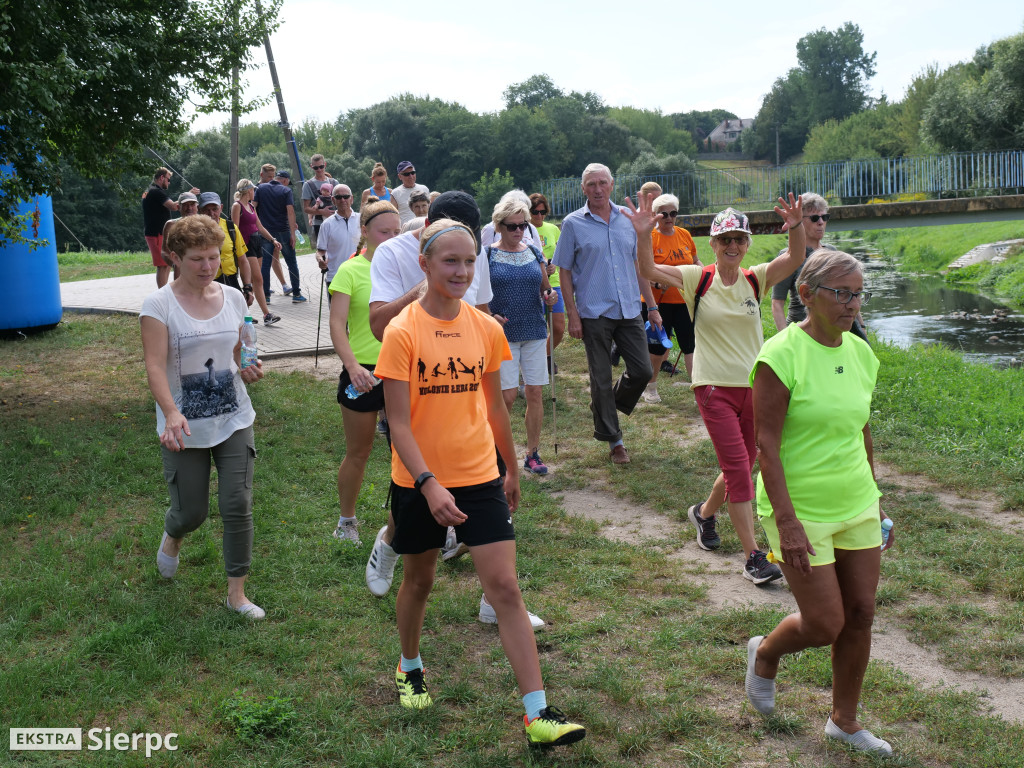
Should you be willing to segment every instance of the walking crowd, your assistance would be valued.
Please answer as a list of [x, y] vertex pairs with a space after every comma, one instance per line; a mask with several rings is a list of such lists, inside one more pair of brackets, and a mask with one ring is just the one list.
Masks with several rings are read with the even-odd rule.
[[[707, 497], [687, 510], [701, 549], [719, 549], [718, 512], [724, 505], [745, 553], [743, 576], [757, 586], [785, 579], [801, 608], [768, 633], [749, 640], [745, 687], [750, 704], [764, 715], [773, 712], [779, 658], [811, 647], [832, 646], [833, 706], [824, 733], [859, 750], [891, 755], [891, 745], [860, 726], [857, 707], [867, 663], [882, 549], [882, 520], [868, 421], [878, 362], [867, 342], [859, 309], [869, 299], [858, 260], [821, 243], [828, 218], [828, 202], [814, 193], [779, 200], [775, 209], [789, 244], [774, 260], [748, 269], [741, 265], [753, 236], [748, 216], [729, 207], [713, 218], [706, 266], [690, 233], [675, 225], [680, 200], [650, 182], [622, 206], [614, 202], [614, 180], [607, 166], [590, 164], [580, 178], [586, 203], [554, 226], [546, 196], [512, 190], [496, 204], [484, 229], [474, 197], [460, 191], [429, 192], [409, 160], [398, 163], [399, 186], [389, 187], [385, 166], [376, 164], [355, 211], [353, 188], [329, 176], [323, 156], [313, 155], [300, 200], [328, 293], [331, 342], [343, 364], [337, 389], [346, 452], [336, 475], [340, 513], [333, 536], [343, 544], [360, 544], [356, 504], [377, 431], [384, 432], [392, 455], [389, 520], [377, 531], [366, 567], [366, 585], [376, 597], [389, 593], [399, 558], [404, 570], [395, 604], [401, 655], [394, 673], [399, 702], [412, 710], [432, 706], [418, 647], [437, 563], [470, 554], [482, 588], [479, 621], [495, 624], [523, 699], [525, 732], [530, 746], [562, 746], [584, 738], [586, 731], [546, 700], [534, 631], [546, 623], [526, 608], [518, 583], [513, 515], [520, 501], [520, 474], [549, 474], [539, 450], [543, 421], [542, 391], [558, 372], [552, 355], [567, 330], [586, 350], [595, 440], [607, 444], [608, 461], [620, 467], [631, 463], [619, 419], [632, 414], [640, 399], [658, 404], [657, 374], [669, 369], [669, 348], [677, 345], [721, 470]], [[171, 502], [156, 560], [161, 576], [174, 578], [184, 537], [208, 517], [211, 459], [216, 466], [229, 608], [254, 620], [266, 616], [243, 592], [253, 544], [254, 411], [245, 388], [263, 377], [262, 363], [242, 357], [240, 332], [255, 301], [267, 326], [281, 320], [270, 311], [272, 268], [293, 303], [305, 302], [295, 257], [296, 219], [289, 172], [264, 164], [258, 185], [242, 178], [227, 216], [217, 193], [191, 189], [172, 201], [166, 194], [171, 172], [160, 167], [144, 199], [145, 231], [159, 286], [146, 300], [140, 316], [146, 367]], [[517, 450], [510, 415], [519, 396], [526, 400], [524, 451]], [[778, 335], [764, 343], [760, 304], [770, 290]], [[757, 543], [754, 498], [766, 545]]]

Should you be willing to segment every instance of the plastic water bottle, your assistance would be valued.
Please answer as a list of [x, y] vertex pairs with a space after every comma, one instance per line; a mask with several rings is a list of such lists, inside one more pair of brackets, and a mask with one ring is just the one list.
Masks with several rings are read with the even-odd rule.
[[296, 227], [295, 233], [297, 242], [301, 245], [305, 245], [306, 241], [300, 230]]
[[888, 518], [881, 520], [881, 529], [882, 543], [881, 548], [884, 550], [888, 541], [891, 529], [893, 528], [893, 521]]
[[241, 352], [240, 351], [241, 365], [243, 369], [256, 364], [258, 352], [257, 349], [257, 332], [250, 315], [246, 315], [244, 324], [240, 330]]
[[[354, 384], [351, 383], [346, 387], [345, 392], [346, 396], [350, 399], [356, 399], [364, 393], [355, 388]], [[371, 378], [373, 382], [373, 387], [375, 387], [382, 381], [371, 374]]]

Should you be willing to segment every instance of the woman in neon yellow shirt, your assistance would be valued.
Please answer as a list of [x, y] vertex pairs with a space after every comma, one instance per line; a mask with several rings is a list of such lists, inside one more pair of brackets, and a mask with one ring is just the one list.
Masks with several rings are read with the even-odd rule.
[[859, 750], [890, 756], [892, 747], [860, 726], [857, 707], [871, 646], [871, 632], [880, 564], [881, 523], [887, 516], [879, 508], [880, 493], [875, 482], [869, 416], [879, 362], [868, 344], [848, 331], [866, 299], [860, 263], [847, 253], [818, 249], [807, 260], [796, 283], [800, 299], [807, 309], [806, 319], [783, 330], [764, 345], [751, 371], [756, 435], [761, 469], [758, 485], [758, 513], [770, 544], [770, 558], [780, 564], [801, 611], [785, 618], [767, 637], [756, 636], [748, 642], [747, 696], [754, 708], [766, 715], [774, 710], [775, 678], [781, 656], [824, 645], [832, 645], [833, 705], [824, 733]]

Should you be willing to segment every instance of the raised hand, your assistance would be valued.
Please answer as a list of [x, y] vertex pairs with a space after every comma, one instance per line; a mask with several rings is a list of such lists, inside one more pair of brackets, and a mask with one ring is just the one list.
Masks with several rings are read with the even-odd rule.
[[645, 194], [638, 193], [639, 208], [634, 205], [632, 199], [627, 196], [624, 201], [632, 213], [631, 220], [638, 237], [645, 237], [649, 239], [660, 217], [653, 210], [653, 201], [655, 197], [652, 193]]
[[774, 210], [783, 220], [783, 231], [787, 231], [801, 225], [803, 216], [802, 211], [802, 198], [798, 196], [794, 197], [793, 193], [788, 193], [788, 201], [782, 197], [778, 198], [779, 205], [775, 206]]

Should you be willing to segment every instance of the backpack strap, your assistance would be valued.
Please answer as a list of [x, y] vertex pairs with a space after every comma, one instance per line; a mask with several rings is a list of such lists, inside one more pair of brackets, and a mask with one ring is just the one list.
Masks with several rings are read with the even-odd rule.
[[237, 273], [238, 263], [238, 256], [236, 246], [236, 232], [233, 220], [229, 217], [225, 217], [226, 227], [227, 225], [228, 235], [231, 245]]
[[708, 291], [715, 275], [716, 271], [716, 266], [713, 262], [703, 268], [695, 293], [692, 323], [695, 325], [701, 297]]

